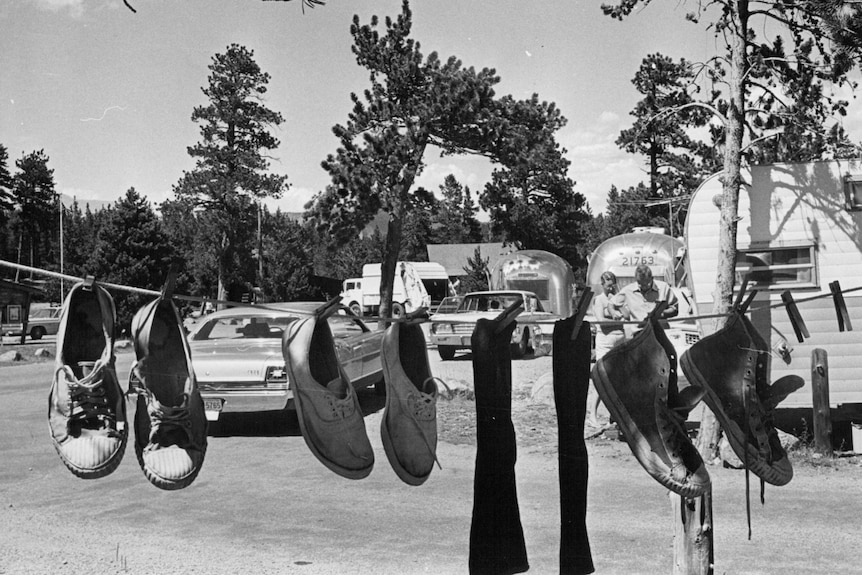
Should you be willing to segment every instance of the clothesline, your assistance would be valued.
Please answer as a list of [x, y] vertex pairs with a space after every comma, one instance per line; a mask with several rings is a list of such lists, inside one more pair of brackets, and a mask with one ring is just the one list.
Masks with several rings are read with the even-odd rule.
[[[22, 271], [74, 282], [81, 282], [87, 279], [6, 261], [0, 259], [0, 265]], [[172, 293], [172, 297], [179, 300], [200, 303], [208, 303], [233, 307], [250, 305], [234, 301]], [[160, 291], [95, 280], [94, 282], [107, 289], [125, 291], [147, 295], [157, 296], [162, 295]], [[669, 323], [696, 320], [714, 319], [728, 316], [730, 314], [703, 314], [669, 318], [663, 319]], [[594, 325], [636, 325], [642, 323], [642, 320], [613, 320], [609, 321], [590, 321]], [[833, 293], [826, 293], [799, 299], [793, 302], [797, 304], [833, 297]], [[524, 320], [522, 317], [519, 321], [523, 324], [554, 324], [559, 319], [537, 320]], [[766, 306], [760, 306], [752, 308], [747, 311], [756, 311], [781, 307], [785, 307], [786, 303], [782, 302]], [[366, 316], [362, 318], [371, 321], [378, 321], [397, 322], [399, 318], [382, 318], [378, 316]], [[862, 290], [862, 286], [840, 290], [841, 295]], [[437, 323], [447, 323], [451, 324], [466, 323], [455, 320], [436, 320]], [[269, 309], [265, 304], [254, 304], [256, 308]], [[424, 321], [417, 318], [412, 318], [408, 321]]]

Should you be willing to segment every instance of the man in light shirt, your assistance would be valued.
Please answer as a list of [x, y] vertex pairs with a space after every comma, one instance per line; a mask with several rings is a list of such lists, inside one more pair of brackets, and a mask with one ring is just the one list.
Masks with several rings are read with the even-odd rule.
[[635, 282], [627, 285], [619, 292], [625, 295], [625, 301], [632, 318], [636, 320], [644, 320], [652, 311], [658, 302], [662, 301], [666, 302], [667, 306], [661, 315], [661, 319], [675, 317], [679, 311], [678, 299], [669, 284], [663, 281], [654, 279], [651, 268], [645, 264], [640, 264], [635, 271]]

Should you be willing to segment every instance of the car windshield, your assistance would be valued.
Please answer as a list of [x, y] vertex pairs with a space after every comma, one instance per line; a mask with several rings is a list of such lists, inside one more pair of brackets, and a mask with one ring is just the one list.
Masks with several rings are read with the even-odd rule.
[[[521, 294], [503, 293], [505, 294], [484, 294], [468, 296], [463, 300], [458, 310], [459, 312], [488, 311], [502, 311], [521, 299]], [[539, 312], [543, 311], [541, 304], [535, 296], [528, 296], [525, 306], [525, 310], [529, 312]]]
[[44, 308], [40, 309], [31, 310], [29, 316], [30, 319], [46, 319], [52, 317], [54, 310], [49, 308]]
[[[276, 317], [247, 314], [211, 319], [202, 325], [191, 337], [192, 341], [208, 341], [232, 339], [281, 339], [282, 335], [289, 324], [297, 320], [297, 316], [282, 316]], [[334, 315], [327, 319], [334, 338], [342, 338], [358, 334], [364, 331], [361, 325], [353, 318], [343, 315]]]
[[444, 298], [439, 305], [435, 313], [449, 313], [454, 312], [457, 308], [462, 299], [462, 296], [449, 296], [451, 297]]

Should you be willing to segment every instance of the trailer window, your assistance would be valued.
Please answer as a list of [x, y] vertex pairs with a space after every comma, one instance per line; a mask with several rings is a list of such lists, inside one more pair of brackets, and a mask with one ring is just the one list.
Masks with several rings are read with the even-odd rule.
[[791, 286], [802, 287], [814, 287], [818, 285], [815, 270], [815, 256], [813, 246], [798, 247], [754, 248], [738, 251], [736, 264], [737, 284], [741, 284], [743, 278], [747, 273], [750, 284], [761, 289], [784, 289]]

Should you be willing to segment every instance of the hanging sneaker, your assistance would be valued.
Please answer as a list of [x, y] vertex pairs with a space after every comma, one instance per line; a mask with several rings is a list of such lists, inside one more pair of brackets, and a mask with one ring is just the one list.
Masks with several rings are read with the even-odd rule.
[[384, 449], [391, 466], [400, 479], [410, 485], [420, 485], [427, 480], [436, 461], [437, 431], [436, 412], [437, 390], [436, 379], [431, 375], [425, 337], [418, 323], [392, 323], [384, 334], [381, 350], [381, 357], [386, 389], [386, 401], [381, 427], [381, 433]]
[[116, 315], [113, 300], [105, 289], [95, 284], [80, 283], [72, 287], [64, 302], [57, 339], [57, 349], [53, 381], [49, 397], [49, 425], [54, 447], [65, 465], [76, 476], [86, 479], [100, 478], [112, 473], [119, 465], [124, 455], [128, 434], [124, 396], [116, 376], [113, 346]]
[[768, 483], [779, 486], [787, 484], [793, 476], [792, 466], [772, 423], [774, 407], [791, 392], [801, 386], [800, 378], [783, 378], [771, 386], [766, 382], [770, 359], [769, 347], [745, 315], [741, 313], [733, 313], [722, 329], [700, 340], [682, 355], [680, 364], [689, 381], [705, 392], [704, 399], [723, 429], [732, 449], [747, 468]]
[[139, 463], [147, 479], [155, 486], [167, 490], [183, 489], [195, 480], [202, 466], [207, 446], [207, 423], [202, 400], [198, 390], [189, 348], [177, 309], [170, 298], [160, 297], [138, 310], [132, 321], [132, 332], [137, 361], [133, 366], [129, 385], [130, 393], [137, 393], [137, 408], [135, 416], [136, 452]]
[[633, 338], [618, 345], [597, 362], [592, 372], [592, 378], [603, 402], [622, 431], [625, 439], [638, 461], [650, 475], [667, 488], [683, 496], [691, 498], [702, 495], [710, 486], [709, 475], [697, 450], [692, 444], [685, 430], [685, 422], [690, 411], [700, 399], [700, 393], [680, 393], [677, 384], [677, 361], [674, 349], [655, 317], [651, 315], [644, 328], [635, 334]]
[[325, 315], [298, 319], [289, 325], [283, 336], [282, 347], [301, 432], [309, 449], [326, 467], [345, 478], [361, 479], [370, 475], [374, 462], [374, 454], [367, 435], [363, 415], [354, 389], [338, 362], [332, 334]]

